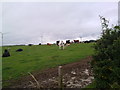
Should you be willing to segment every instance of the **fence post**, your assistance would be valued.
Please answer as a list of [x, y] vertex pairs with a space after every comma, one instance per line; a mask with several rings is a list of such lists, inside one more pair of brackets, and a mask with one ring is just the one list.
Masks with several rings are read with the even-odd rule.
[[58, 83], [60, 90], [63, 90], [62, 79], [62, 66], [59, 66], [58, 69], [59, 80]]

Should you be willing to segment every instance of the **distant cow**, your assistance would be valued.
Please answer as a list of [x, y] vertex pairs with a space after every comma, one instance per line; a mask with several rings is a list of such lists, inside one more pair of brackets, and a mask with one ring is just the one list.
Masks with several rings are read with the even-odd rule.
[[28, 46], [32, 46], [34, 44], [28, 44]]
[[89, 43], [96, 42], [96, 40], [91, 40], [87, 41], [84, 41], [84, 43]]
[[24, 50], [22, 49], [17, 49], [16, 52], [20, 52]]
[[41, 45], [41, 43], [38, 44]]
[[63, 50], [65, 46], [65, 43], [62, 41], [60, 42], [59, 42], [58, 46], [59, 44], [59, 49], [62, 49]]
[[59, 46], [60, 41], [56, 41], [56, 45]]
[[6, 49], [5, 49], [3, 54], [2, 57], [9, 57], [10, 55], [9, 51]]
[[66, 40], [66, 44], [64, 45], [69, 46], [70, 46], [71, 43], [70, 40]]
[[66, 40], [66, 44], [70, 44], [70, 40]]
[[50, 46], [52, 44], [48, 43], [46, 44]]
[[95, 42], [97, 41], [95, 40], [90, 40], [89, 39], [90, 43]]
[[74, 40], [74, 43], [79, 43], [79, 40]]

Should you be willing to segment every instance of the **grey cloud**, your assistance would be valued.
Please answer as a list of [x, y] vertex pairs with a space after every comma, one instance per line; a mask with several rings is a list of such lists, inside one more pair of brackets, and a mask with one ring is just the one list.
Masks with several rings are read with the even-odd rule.
[[68, 39], [72, 39], [79, 38], [79, 36], [81, 36], [86, 39], [91, 37], [92, 38], [96, 39], [100, 34], [101, 32], [101, 28], [100, 21], [98, 15], [102, 15], [107, 17], [105, 18], [109, 18], [111, 19], [111, 23], [116, 23], [117, 17], [117, 9], [116, 7], [117, 3], [81, 3], [83, 2], [75, 3], [70, 2], [56, 3], [51, 2], [49, 3], [42, 3], [44, 2], [38, 3], [31, 3], [25, 2], [27, 3], [3, 3], [3, 32], [11, 32], [4, 36], [4, 44], [18, 44], [25, 43], [25, 44], [29, 43], [33, 43], [37, 44], [37, 43], [41, 42], [41, 38], [39, 37], [43, 36], [43, 39], [44, 43], [49, 42], [54, 42], [57, 40], [64, 39], [62, 40]]

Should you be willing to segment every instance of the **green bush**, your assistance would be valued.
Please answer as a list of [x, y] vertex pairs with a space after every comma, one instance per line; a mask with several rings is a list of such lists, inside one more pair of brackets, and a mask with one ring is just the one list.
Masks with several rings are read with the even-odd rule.
[[115, 86], [119, 87], [120, 85], [120, 26], [115, 26], [112, 28], [108, 28], [108, 26], [106, 22], [105, 23], [106, 19], [105, 18], [101, 18], [103, 21], [102, 25], [104, 29], [101, 37], [96, 43], [94, 46], [95, 50], [96, 53], [93, 56], [93, 60], [91, 64], [92, 64], [94, 76], [95, 78], [96, 88], [115, 88]]

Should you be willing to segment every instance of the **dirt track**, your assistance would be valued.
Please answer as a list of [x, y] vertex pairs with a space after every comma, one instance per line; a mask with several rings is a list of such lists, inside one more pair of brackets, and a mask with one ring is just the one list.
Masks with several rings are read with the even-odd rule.
[[[64, 65], [62, 66], [63, 80], [63, 86], [67, 88], [82, 88], [89, 84], [93, 81], [94, 77], [93, 77], [90, 65], [90, 61], [92, 60], [92, 56], [91, 58], [90, 56], [86, 58], [82, 60], [81, 60], [78, 62], [73, 63]], [[41, 87], [46, 88], [58, 88], [58, 67], [54, 68], [51, 68], [43, 71], [32, 73], [38, 81]], [[9, 87], [11, 88], [32, 88], [36, 87], [36, 83], [31, 76], [25, 76], [27, 77], [23, 77], [16, 81], [12, 81], [13, 83], [14, 84]], [[31, 80], [33, 83], [32, 85], [30, 82]]]

